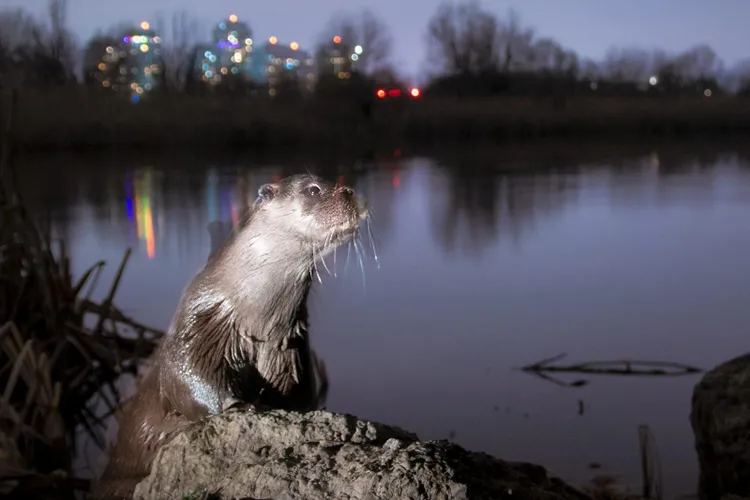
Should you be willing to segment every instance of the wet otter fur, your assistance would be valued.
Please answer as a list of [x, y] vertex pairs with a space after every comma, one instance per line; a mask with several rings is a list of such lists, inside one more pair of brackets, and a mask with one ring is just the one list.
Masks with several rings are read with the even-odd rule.
[[122, 412], [117, 436], [105, 470], [93, 491], [94, 498], [131, 498], [136, 484], [148, 474], [156, 451], [164, 442], [191, 422], [238, 404], [250, 403], [293, 410], [313, 409], [317, 406], [326, 377], [309, 346], [307, 301], [317, 261], [339, 246], [352, 240], [369, 211], [349, 187], [330, 184], [312, 175], [296, 175], [262, 186], [247, 218], [209, 259], [205, 267], [185, 289], [166, 336], [152, 357], [151, 368]]

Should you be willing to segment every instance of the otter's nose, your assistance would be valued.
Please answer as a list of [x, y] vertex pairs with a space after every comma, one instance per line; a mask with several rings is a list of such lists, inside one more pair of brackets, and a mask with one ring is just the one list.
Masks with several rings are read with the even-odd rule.
[[354, 197], [355, 193], [355, 191], [351, 188], [347, 186], [343, 186], [342, 188], [342, 192], [345, 196], [350, 197]]

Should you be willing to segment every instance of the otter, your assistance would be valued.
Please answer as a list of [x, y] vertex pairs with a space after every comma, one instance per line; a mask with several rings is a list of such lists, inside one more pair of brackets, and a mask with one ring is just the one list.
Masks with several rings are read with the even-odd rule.
[[205, 266], [186, 287], [164, 338], [150, 360], [152, 367], [138, 385], [135, 394], [122, 410], [117, 437], [109, 453], [109, 462], [92, 492], [94, 498], [131, 498], [136, 484], [148, 474], [156, 452], [169, 439], [191, 422], [235, 406], [280, 408], [303, 411], [316, 408], [326, 387], [325, 371], [309, 347], [307, 300], [318, 261], [343, 244], [352, 241], [369, 212], [365, 202], [348, 186], [327, 183], [312, 174], [290, 176], [276, 183], [262, 185], [245, 219], [209, 257]]

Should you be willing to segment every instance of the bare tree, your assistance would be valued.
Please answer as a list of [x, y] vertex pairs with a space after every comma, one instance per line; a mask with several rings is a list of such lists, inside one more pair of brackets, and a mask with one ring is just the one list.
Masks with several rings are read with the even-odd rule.
[[75, 79], [75, 67], [77, 52], [77, 47], [75, 39], [65, 26], [65, 17], [67, 4], [65, 0], [50, 0], [48, 25], [38, 21], [20, 9], [0, 11], [0, 72], [4, 85], [46, 85], [63, 84]]
[[165, 24], [160, 14], [157, 24], [157, 31], [161, 34], [169, 31], [170, 35], [162, 44], [162, 59], [165, 69], [165, 82], [168, 89], [180, 91], [184, 90], [193, 64], [194, 49], [197, 42], [198, 21], [185, 10], [173, 13], [169, 27]]
[[598, 80], [602, 78], [602, 71], [600, 65], [596, 61], [589, 59], [584, 59], [579, 61], [579, 65], [578, 76], [583, 79], [592, 80]]
[[726, 74], [726, 87], [732, 92], [740, 93], [745, 96], [750, 96], [750, 58], [746, 58], [736, 63]]
[[358, 45], [362, 47], [362, 54], [358, 55], [357, 70], [369, 76], [384, 74], [392, 71], [391, 61], [392, 45], [392, 36], [388, 27], [378, 16], [368, 8], [356, 14], [348, 13], [334, 17], [328, 24], [318, 43], [317, 53], [329, 45], [334, 36], [339, 36], [344, 44], [353, 48]]
[[49, 33], [47, 43], [50, 58], [56, 61], [59, 61], [69, 76], [73, 77], [78, 58], [79, 48], [77, 42], [70, 31], [66, 28], [67, 10], [67, 0], [50, 0], [48, 5], [49, 21]]
[[7, 9], [0, 12], [0, 83], [6, 87], [14, 87], [32, 84], [36, 78], [34, 65], [37, 48], [28, 42], [35, 39], [42, 30], [41, 25], [30, 15], [21, 9]]
[[[427, 38], [429, 57], [449, 74], [475, 74], [493, 72], [532, 71], [538, 64], [535, 49], [535, 37], [534, 30], [522, 25], [518, 13], [514, 10], [509, 10], [505, 18], [501, 19], [481, 8], [477, 0], [469, 0], [462, 3], [442, 3], [428, 23]], [[547, 47], [553, 50], [556, 46]], [[552, 57], [551, 51], [547, 58]]]
[[442, 3], [428, 23], [427, 34], [428, 53], [430, 58], [448, 74], [474, 74], [499, 70], [499, 60], [500, 34], [497, 17], [483, 10], [476, 1], [472, 0], [462, 4]]
[[37, 25], [36, 21], [27, 13], [18, 7], [17, 9], [5, 9], [0, 12], [0, 45], [6, 51], [10, 52], [23, 45], [25, 38], [32, 29], [36, 29]]
[[528, 71], [531, 64], [535, 58], [534, 47], [534, 42], [535, 34], [532, 28], [522, 26], [520, 16], [516, 10], [510, 8], [505, 19], [499, 22], [499, 36], [494, 37], [498, 46], [496, 50], [502, 55], [501, 65], [501, 69], [505, 71]]
[[646, 51], [642, 49], [630, 48], [624, 49], [614, 48], [610, 48], [607, 53], [603, 62], [603, 76], [607, 79], [617, 82], [626, 83], [645, 83], [654, 71], [652, 68], [651, 55]]
[[674, 65], [676, 70], [681, 78], [686, 81], [692, 81], [710, 79], [715, 77], [722, 67], [722, 63], [713, 49], [705, 44], [701, 44], [694, 47], [677, 56], [674, 60]]
[[613, 48], [608, 51], [603, 64], [604, 76], [612, 81], [638, 83], [644, 86], [651, 76], [657, 76], [659, 85], [663, 87], [680, 87], [693, 82], [711, 80], [716, 78], [723, 68], [722, 63], [713, 50], [708, 46], [703, 44], [694, 47], [678, 55], [671, 55], [659, 49], [649, 51], [637, 48]]
[[533, 52], [533, 57], [530, 63], [530, 69], [533, 71], [549, 71], [553, 69], [555, 55], [561, 48], [558, 43], [550, 38], [541, 38], [534, 43]]
[[534, 71], [546, 71], [558, 74], [570, 74], [577, 75], [580, 68], [578, 56], [574, 52], [566, 50], [557, 42], [549, 38], [542, 38], [535, 41], [530, 48], [529, 55], [529, 67], [525, 68]]
[[117, 90], [121, 89], [127, 82], [127, 52], [122, 47], [120, 36], [106, 35], [97, 32], [89, 41], [84, 51], [83, 62], [83, 82], [89, 85], [93, 84], [97, 86]]

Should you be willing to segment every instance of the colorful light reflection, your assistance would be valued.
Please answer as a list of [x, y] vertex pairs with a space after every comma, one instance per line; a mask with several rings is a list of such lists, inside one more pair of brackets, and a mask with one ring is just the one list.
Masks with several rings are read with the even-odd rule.
[[152, 209], [152, 193], [151, 170], [146, 170], [141, 172], [136, 173], [132, 183], [128, 180], [125, 181], [126, 200], [126, 210], [129, 220], [135, 218], [137, 231], [138, 240], [145, 240], [146, 244], [147, 255], [149, 259], [155, 258], [155, 236]]
[[135, 217], [135, 210], [133, 196], [134, 191], [133, 188], [133, 182], [129, 174], [124, 181], [125, 198], [126, 208], [126, 213], [129, 221], [133, 221]]
[[143, 239], [143, 226], [142, 207], [140, 195], [141, 190], [140, 186], [141, 182], [140, 178], [134, 179], [135, 201], [135, 209], [136, 223], [137, 235], [138, 239]]
[[149, 259], [153, 259], [155, 256], [155, 242], [152, 215], [150, 204], [147, 199], [146, 207], [144, 210], [145, 236], [147, 245], [147, 254]]

